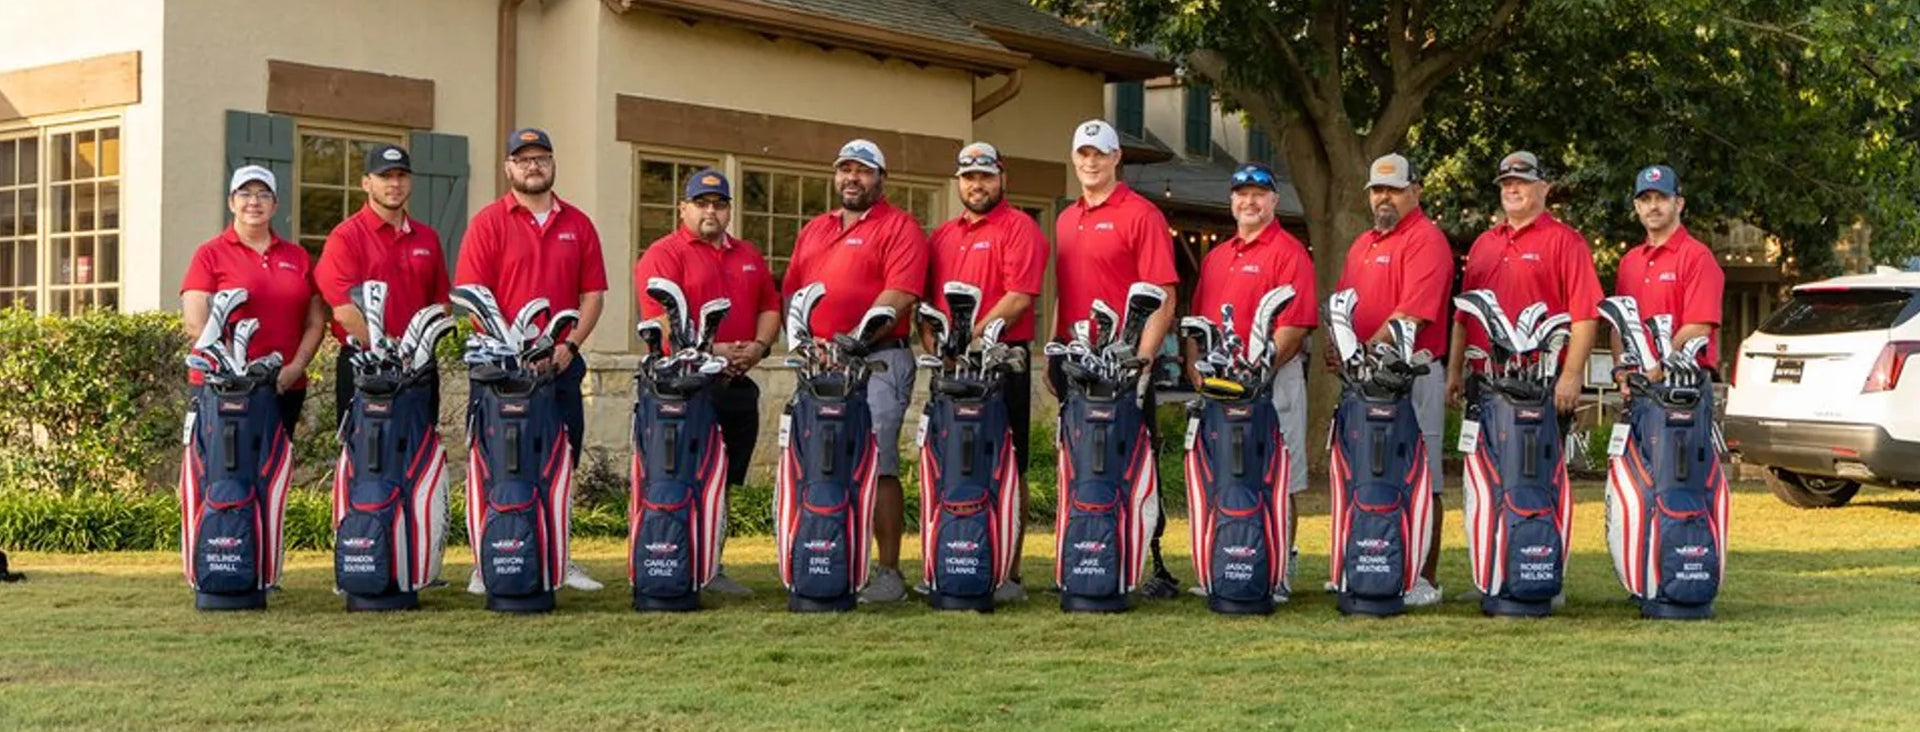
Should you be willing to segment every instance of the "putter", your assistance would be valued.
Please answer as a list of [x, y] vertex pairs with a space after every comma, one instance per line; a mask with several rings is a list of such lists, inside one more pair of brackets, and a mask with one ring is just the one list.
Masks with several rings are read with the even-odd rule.
[[694, 333], [690, 320], [694, 314], [689, 310], [684, 292], [677, 284], [664, 278], [652, 277], [646, 283], [645, 292], [663, 307], [668, 320], [668, 334], [674, 349], [690, 348], [693, 344]]

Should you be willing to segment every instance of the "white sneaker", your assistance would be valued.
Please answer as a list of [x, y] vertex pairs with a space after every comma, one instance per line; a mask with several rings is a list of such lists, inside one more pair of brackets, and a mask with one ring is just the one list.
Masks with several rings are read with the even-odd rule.
[[1326, 581], [1323, 586], [1323, 591], [1326, 593], [1339, 593], [1339, 588], [1338, 584], [1332, 581]]
[[1189, 588], [1189, 593], [1198, 597], [1207, 598], [1209, 594], [1205, 587], [1199, 585], [1195, 585]]
[[1286, 591], [1275, 591], [1272, 596], [1272, 600], [1275, 605], [1282, 605], [1290, 602], [1290, 594]]
[[706, 590], [725, 596], [742, 597], [754, 595], [754, 591], [726, 575], [724, 571], [716, 574], [706, 586]]
[[484, 596], [486, 593], [486, 588], [480, 571], [476, 568], [472, 573], [467, 588], [467, 592], [474, 595]]
[[996, 588], [993, 597], [995, 603], [1000, 604], [1024, 602], [1028, 599], [1028, 594], [1020, 582], [1013, 580], [1009, 580]]
[[1424, 607], [1440, 604], [1443, 600], [1443, 592], [1441, 588], [1429, 582], [1425, 577], [1416, 580], [1414, 587], [1405, 594], [1404, 602], [1407, 607]]
[[858, 601], [862, 603], [887, 603], [903, 601], [906, 597], [906, 588], [903, 578], [898, 570], [875, 564], [870, 569], [869, 585], [859, 595]]
[[567, 568], [564, 585], [573, 589], [586, 592], [594, 592], [604, 589], [604, 585], [587, 574], [577, 563], [569, 562]]

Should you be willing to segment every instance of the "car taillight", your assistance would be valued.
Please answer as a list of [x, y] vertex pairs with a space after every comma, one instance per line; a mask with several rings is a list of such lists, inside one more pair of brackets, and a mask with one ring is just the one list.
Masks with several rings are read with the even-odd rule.
[[1894, 341], [1886, 344], [1879, 354], [1863, 386], [1862, 393], [1872, 393], [1893, 390], [1897, 388], [1907, 357], [1920, 351], [1920, 341]]

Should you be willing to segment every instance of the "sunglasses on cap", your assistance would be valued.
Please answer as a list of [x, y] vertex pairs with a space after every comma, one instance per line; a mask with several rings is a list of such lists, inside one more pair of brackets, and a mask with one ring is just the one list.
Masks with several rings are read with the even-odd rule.
[[979, 166], [998, 168], [999, 163], [996, 157], [988, 155], [974, 155], [970, 156], [962, 156], [957, 159], [958, 167], [965, 168]]
[[1274, 177], [1269, 172], [1256, 168], [1247, 168], [1235, 172], [1232, 177], [1232, 186], [1236, 188], [1245, 185], [1256, 185], [1272, 189], [1276, 188]]
[[1499, 167], [1498, 172], [1501, 175], [1515, 174], [1528, 175], [1535, 175], [1541, 172], [1537, 166], [1524, 162], [1513, 162]]

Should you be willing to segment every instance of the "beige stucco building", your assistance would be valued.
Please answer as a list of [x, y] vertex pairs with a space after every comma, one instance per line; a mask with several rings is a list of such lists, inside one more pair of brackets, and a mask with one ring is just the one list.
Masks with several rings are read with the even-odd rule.
[[[72, 0], [0, 3], [0, 188], [0, 306], [18, 304], [56, 314], [94, 306], [133, 310], [170, 308], [192, 250], [223, 227], [225, 175], [240, 163], [265, 163], [282, 177], [280, 233], [317, 249], [332, 224], [359, 207], [360, 150], [383, 141], [411, 146], [418, 179], [412, 213], [442, 231], [451, 257], [466, 218], [501, 192], [501, 138], [515, 126], [544, 126], [555, 139], [559, 193], [594, 217], [605, 245], [612, 306], [588, 345], [596, 368], [589, 440], [610, 447], [622, 442], [635, 308], [630, 272], [644, 245], [674, 226], [672, 207], [683, 175], [702, 165], [719, 166], [736, 180], [735, 233], [759, 243], [779, 271], [801, 222], [829, 207], [829, 162], [841, 142], [857, 136], [877, 140], [891, 162], [890, 197], [932, 226], [958, 212], [950, 180], [953, 154], [969, 139], [989, 139], [1008, 157], [1010, 199], [1050, 228], [1061, 199], [1075, 190], [1065, 164], [1073, 123], [1106, 114], [1105, 83], [1165, 76], [1172, 68], [1035, 10], [1024, 0], [344, 0], [326, 3], [223, 0]], [[783, 395], [782, 374], [765, 377], [770, 399]]]

